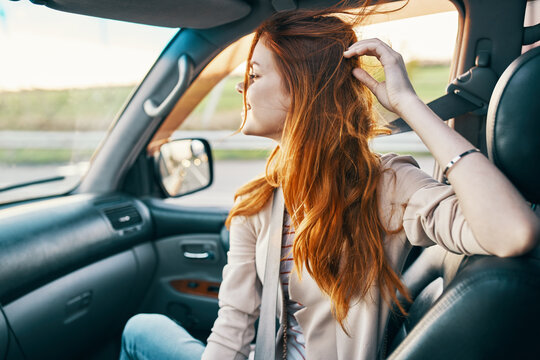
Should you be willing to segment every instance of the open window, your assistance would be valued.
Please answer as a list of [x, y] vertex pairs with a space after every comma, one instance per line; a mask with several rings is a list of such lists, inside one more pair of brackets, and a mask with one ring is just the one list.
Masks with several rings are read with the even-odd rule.
[[[214, 185], [205, 191], [170, 201], [177, 203], [208, 205], [231, 206], [233, 202], [233, 195], [237, 188], [264, 171], [266, 159], [275, 143], [268, 139], [240, 134], [233, 135], [241, 124], [242, 96], [236, 92], [235, 85], [243, 79], [249, 47], [252, 37], [248, 34], [223, 51], [205, 68], [173, 109], [154, 137], [148, 148], [149, 153], [153, 153], [160, 144], [170, 139], [201, 136], [209, 140], [212, 146], [215, 163]], [[450, 65], [456, 41], [458, 26], [458, 12], [447, 0], [431, 1], [412, 1], [404, 8], [395, 12], [373, 15], [364, 26], [357, 28], [359, 38], [377, 37], [387, 42], [404, 56], [412, 82], [420, 97], [427, 102], [445, 94], [450, 77]], [[373, 143], [373, 149], [380, 153], [393, 152], [413, 155], [419, 162], [422, 169], [431, 174], [434, 166], [433, 159], [419, 138], [413, 132], [378, 138]], [[396, 116], [378, 107], [382, 122], [388, 122]], [[379, 66], [372, 64], [369, 70], [382, 80], [383, 73]], [[401, 8], [405, 2], [400, 1], [383, 10]]]

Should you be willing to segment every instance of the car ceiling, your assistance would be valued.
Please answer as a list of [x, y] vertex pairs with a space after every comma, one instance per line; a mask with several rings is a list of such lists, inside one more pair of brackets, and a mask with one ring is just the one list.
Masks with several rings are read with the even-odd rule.
[[[38, 5], [44, 5], [50, 8], [62, 11], [98, 17], [145, 24], [168, 27], [179, 28], [206, 29], [230, 23], [248, 16], [254, 8], [264, 7], [276, 11], [300, 8], [327, 7], [339, 2], [335, 0], [195, 0], [70, 0], [29, 0]], [[392, 2], [397, 0], [375, 0], [372, 4]], [[360, 3], [364, 1], [348, 1], [349, 4]]]

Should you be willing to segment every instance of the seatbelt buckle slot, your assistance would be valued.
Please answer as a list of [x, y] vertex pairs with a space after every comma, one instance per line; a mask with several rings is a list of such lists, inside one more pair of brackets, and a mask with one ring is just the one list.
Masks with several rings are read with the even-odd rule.
[[477, 57], [475, 63], [476, 65], [463, 74], [460, 75], [451, 82], [447, 88], [447, 93], [452, 93], [459, 96], [475, 105], [479, 107], [479, 108], [471, 112], [477, 115], [483, 115], [487, 114], [487, 110], [490, 98], [499, 76], [489, 67], [489, 53], [485, 52], [481, 52]]
[[453, 93], [461, 97], [479, 107], [483, 107], [487, 105], [486, 104], [483, 100], [464, 89], [457, 86], [452, 83], [447, 88], [447, 93]]

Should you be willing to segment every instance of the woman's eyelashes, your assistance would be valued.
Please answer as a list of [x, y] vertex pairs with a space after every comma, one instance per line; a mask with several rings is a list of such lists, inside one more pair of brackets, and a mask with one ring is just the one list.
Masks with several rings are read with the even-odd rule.
[[249, 73], [251, 74], [248, 74], [249, 79], [252, 80], [253, 80], [259, 77], [258, 75], [254, 73]]

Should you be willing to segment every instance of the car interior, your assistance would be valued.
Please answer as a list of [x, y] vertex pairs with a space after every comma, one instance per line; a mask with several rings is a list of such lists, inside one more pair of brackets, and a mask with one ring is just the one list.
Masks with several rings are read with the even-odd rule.
[[[228, 231], [224, 224], [229, 210], [223, 207], [171, 202], [166, 199], [205, 190], [214, 179], [212, 149], [203, 137], [172, 141], [173, 134], [195, 107], [218, 83], [245, 59], [253, 30], [276, 11], [331, 6], [336, 0], [266, 0], [132, 1], [32, 0], [35, 6], [46, 6], [52, 10], [179, 29], [119, 113], [94, 155], [87, 173], [76, 187], [67, 193], [0, 204], [0, 359], [79, 359], [102, 360], [118, 358], [122, 329], [129, 318], [138, 313], [162, 313], [175, 320], [197, 338], [205, 341], [217, 316], [219, 287], [228, 251]], [[536, 344], [540, 314], [540, 254], [537, 249], [519, 258], [458, 255], [436, 246], [412, 249], [401, 277], [413, 297], [413, 303], [402, 302], [410, 314], [405, 318], [394, 310], [388, 324], [380, 359], [539, 359], [540, 353]], [[538, 181], [540, 174], [540, 122], [540, 45], [540, 23], [523, 26], [528, 1], [447, 0], [458, 11], [458, 30], [447, 92], [429, 106], [484, 153], [509, 178], [535, 210], [540, 200]], [[427, 0], [408, 0], [409, 16], [431, 11]], [[185, 161], [206, 166], [202, 171], [179, 175], [179, 163]], [[410, 130], [397, 118], [394, 133]], [[436, 165], [433, 176], [442, 181], [441, 171]], [[175, 159], [177, 153], [189, 153], [188, 159]], [[401, 1], [381, 0], [376, 4], [393, 3], [404, 5]]]

